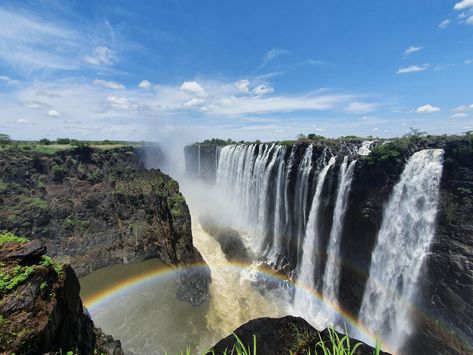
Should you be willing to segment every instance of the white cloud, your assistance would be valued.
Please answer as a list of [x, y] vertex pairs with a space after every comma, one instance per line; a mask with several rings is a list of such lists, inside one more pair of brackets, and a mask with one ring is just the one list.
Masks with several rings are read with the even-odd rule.
[[457, 10], [462, 10], [471, 7], [473, 7], [473, 0], [462, 0], [454, 5], [454, 9]]
[[274, 88], [264, 85], [259, 85], [253, 89], [253, 93], [258, 96], [261, 96], [274, 92]]
[[201, 106], [205, 103], [205, 100], [196, 98], [194, 98], [188, 101], [183, 104], [184, 107], [189, 108]]
[[404, 55], [409, 55], [416, 52], [421, 51], [423, 47], [421, 46], [415, 47], [417, 46], [412, 46], [408, 47], [404, 52]]
[[421, 106], [417, 108], [416, 112], [421, 113], [431, 113], [440, 111], [440, 108], [438, 107], [433, 106], [429, 104], [427, 104], [422, 106]]
[[116, 62], [116, 58], [113, 51], [107, 47], [103, 46], [99, 46], [101, 47], [97, 47], [93, 50], [93, 54], [89, 56], [84, 56], [83, 59], [86, 63], [96, 66], [105, 65], [110, 65]]
[[205, 91], [201, 85], [196, 81], [185, 81], [180, 87], [181, 90], [187, 92], [199, 95], [199, 96], [203, 96], [206, 94]]
[[450, 25], [451, 21], [448, 19], [443, 20], [439, 25], [439, 28], [443, 30], [444, 29], [448, 27]]
[[23, 124], [27, 124], [32, 123], [28, 120], [23, 118], [18, 118], [20, 119], [16, 120], [16, 123]]
[[1, 59], [17, 69], [23, 69], [28, 72], [38, 69], [55, 69], [68, 70], [78, 68], [79, 64], [77, 60], [71, 60], [72, 57], [77, 57], [77, 53], [80, 53], [83, 40], [81, 36], [75, 31], [59, 25], [59, 21], [55, 22], [48, 21], [30, 13], [23, 11], [15, 11], [0, 6], [0, 55]]
[[346, 106], [344, 110], [351, 113], [362, 114], [371, 112], [375, 110], [377, 106], [376, 104], [357, 102], [351, 102]]
[[107, 81], [99, 79], [95, 79], [93, 83], [94, 85], [99, 86], [106, 88], [117, 90], [121, 90], [125, 89], [125, 86], [123, 84], [113, 81]]
[[454, 114], [449, 117], [453, 118], [460, 118], [465, 117], [468, 115], [465, 113], [456, 113], [458, 114]]
[[50, 110], [47, 113], [48, 116], [51, 117], [57, 117], [61, 116], [60, 112], [54, 109]]
[[265, 54], [263, 58], [263, 62], [261, 66], [260, 65], [260, 69], [277, 57], [285, 54], [289, 53], [289, 51], [282, 49], [273, 48]]
[[464, 61], [465, 62], [463, 63], [468, 65], [473, 63], [473, 60], [472, 59], [468, 59]]
[[428, 69], [429, 65], [430, 64], [423, 64], [425, 65], [417, 66], [419, 65], [414, 65], [402, 68], [399, 68], [397, 72], [395, 73], [400, 74], [404, 74], [409, 73], [420, 72], [425, 70]]
[[4, 81], [8, 82], [11, 81], [11, 78], [7, 76], [2, 75], [1, 77], [0, 75], [0, 81]]
[[471, 109], [473, 109], [473, 104], [469, 105], [462, 105], [457, 107], [452, 110], [455, 112], [463, 112], [467, 111]]
[[465, 22], [468, 24], [469, 24], [473, 25], [473, 15], [469, 17]]
[[142, 80], [138, 85], [139, 88], [148, 89], [152, 86], [151, 85], [150, 81], [146, 80]]
[[248, 93], [249, 91], [249, 86], [250, 82], [248, 80], [244, 79], [242, 80], [240, 80], [235, 84], [239, 91], [243, 93]]
[[119, 110], [127, 111], [129, 110], [133, 110], [137, 108], [137, 105], [131, 101], [131, 100], [126, 97], [121, 97], [111, 95], [107, 96], [106, 101], [107, 107], [112, 109]]

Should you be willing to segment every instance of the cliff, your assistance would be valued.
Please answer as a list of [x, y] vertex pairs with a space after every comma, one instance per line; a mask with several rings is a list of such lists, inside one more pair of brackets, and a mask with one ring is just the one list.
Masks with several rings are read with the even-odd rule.
[[[356, 144], [343, 144], [338, 147], [331, 144], [313, 144], [310, 166], [305, 160], [309, 144], [301, 143], [268, 149], [268, 145], [259, 144], [253, 149], [241, 149], [241, 153], [235, 149], [230, 153], [221, 147], [220, 154], [231, 160], [218, 168], [227, 169], [222, 175], [233, 177], [230, 190], [239, 192], [233, 198], [251, 211], [247, 225], [258, 224], [256, 234], [265, 240], [264, 250], [270, 250], [277, 237], [281, 249], [279, 257], [287, 261], [291, 270], [297, 271], [301, 261], [301, 246], [315, 189], [317, 164], [329, 160], [322, 154], [325, 147], [338, 158], [328, 172], [322, 187], [316, 227], [318, 234], [317, 266], [314, 275], [319, 292], [326, 264], [341, 165], [345, 155], [349, 162], [356, 161], [341, 228], [339, 249], [341, 261], [340, 281], [338, 289], [338, 301], [344, 310], [357, 318], [370, 272], [372, 255], [383, 220], [384, 210], [409, 158], [417, 151], [432, 148], [442, 148], [444, 152], [443, 172], [440, 184], [438, 210], [434, 237], [429, 248], [429, 253], [424, 260], [416, 288], [416, 300], [410, 309], [415, 319], [415, 332], [402, 352], [409, 353], [465, 354], [473, 351], [473, 330], [471, 324], [473, 313], [473, 263], [473, 226], [471, 217], [473, 213], [473, 135], [426, 137], [415, 135], [377, 146], [368, 157], [356, 155]], [[240, 162], [249, 162], [244, 171]], [[252, 172], [258, 168], [258, 177]], [[248, 185], [254, 190], [244, 190]], [[240, 202], [240, 195], [247, 199]], [[201, 164], [205, 155], [201, 152]]]
[[84, 311], [79, 295], [80, 288], [78, 279], [70, 266], [66, 264], [60, 264], [45, 255], [46, 247], [37, 240], [29, 242], [24, 239], [16, 237], [10, 234], [0, 234], [0, 293], [1, 297], [0, 308], [0, 353], [19, 354], [41, 354], [49, 352], [65, 353], [69, 351], [82, 354], [92, 354], [96, 353], [116, 355], [123, 354], [119, 341], [115, 341], [112, 337], [104, 335], [100, 330], [95, 328], [91, 319]]
[[[322, 342], [332, 351], [332, 343], [330, 339], [330, 334], [328, 329], [319, 332], [303, 319], [298, 317], [287, 316], [280, 318], [261, 318], [252, 320], [237, 328], [232, 334], [221, 340], [211, 348], [218, 354], [233, 354], [237, 354], [233, 350], [237, 342], [235, 335], [247, 347], [254, 350], [254, 336], [256, 340], [257, 355], [288, 355], [307, 354], [322, 355], [326, 354], [317, 343]], [[370, 355], [374, 354], [374, 349], [367, 345], [360, 342], [355, 339], [348, 339], [352, 349], [357, 343], [361, 343], [352, 355]], [[342, 339], [345, 335], [337, 333], [338, 339]], [[388, 354], [382, 351], [378, 354]]]
[[[0, 201], [3, 207], [0, 213], [0, 230], [7, 230], [19, 235], [36, 238], [45, 244], [53, 257], [72, 266], [79, 277], [99, 268], [114, 264], [134, 262], [149, 258], [156, 257], [171, 265], [179, 266], [203, 264], [203, 259], [192, 243], [191, 218], [187, 205], [179, 190], [178, 183], [158, 170], [146, 170], [132, 147], [125, 147], [105, 150], [83, 147], [47, 155], [38, 151], [13, 149], [0, 151]], [[178, 284], [178, 297], [195, 305], [199, 304], [207, 297], [210, 272], [206, 266], [181, 272]]]

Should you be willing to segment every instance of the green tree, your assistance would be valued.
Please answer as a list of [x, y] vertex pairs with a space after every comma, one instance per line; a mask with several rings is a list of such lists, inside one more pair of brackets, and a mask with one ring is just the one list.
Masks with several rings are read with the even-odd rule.
[[9, 135], [1, 133], [0, 134], [0, 145], [4, 145], [9, 144], [11, 143], [11, 139]]
[[44, 145], [50, 145], [51, 143], [51, 141], [49, 139], [45, 138], [39, 140], [39, 144]]

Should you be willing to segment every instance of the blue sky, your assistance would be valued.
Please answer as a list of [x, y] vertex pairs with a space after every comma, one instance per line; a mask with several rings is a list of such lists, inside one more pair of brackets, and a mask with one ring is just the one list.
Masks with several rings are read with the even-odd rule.
[[43, 1], [3, 1], [0, 6], [0, 131], [19, 139], [70, 137], [96, 139], [164, 140], [174, 136], [190, 141], [213, 137], [268, 140], [293, 138], [299, 133], [315, 133], [327, 136], [355, 134], [389, 137], [404, 134], [411, 126], [433, 133], [458, 133], [473, 129], [473, 0], [412, 0], [382, 1], [377, 0], [273, 1], [170, 0], [156, 1]]

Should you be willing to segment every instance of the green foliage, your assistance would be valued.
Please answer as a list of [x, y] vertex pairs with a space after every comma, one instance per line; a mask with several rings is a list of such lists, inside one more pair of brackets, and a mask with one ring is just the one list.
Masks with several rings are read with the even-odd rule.
[[204, 142], [196, 143], [194, 144], [196, 145], [200, 145], [223, 146], [238, 143], [229, 138], [227, 140], [215, 138], [211, 138], [213, 139], [209, 139], [202, 141]]
[[44, 139], [40, 139], [39, 142], [40, 145], [50, 145], [51, 143], [52, 142], [48, 139], [46, 138], [42, 138]]
[[56, 141], [56, 143], [62, 145], [66, 145], [70, 144], [71, 140], [68, 138], [58, 138]]
[[42, 256], [41, 261], [41, 265], [45, 266], [46, 267], [53, 267], [56, 273], [56, 274], [60, 275], [61, 274], [63, 270], [63, 266], [62, 264], [55, 261], [55, 260], [48, 256]]
[[2, 270], [0, 273], [0, 294], [3, 294], [12, 290], [26, 281], [34, 272], [34, 268], [31, 266], [22, 266], [18, 265], [12, 269], [7, 271]]
[[0, 245], [4, 245], [3, 244], [12, 242], [17, 243], [27, 243], [28, 241], [28, 239], [14, 235], [15, 234], [7, 232], [5, 233], [0, 233]]
[[322, 339], [319, 334], [320, 339], [316, 346], [315, 351], [318, 347], [323, 351], [324, 355], [353, 355], [361, 344], [360, 342], [356, 343], [353, 347], [350, 343], [350, 339], [347, 334], [340, 338], [340, 337], [336, 331], [330, 328], [329, 329], [329, 340], [327, 345]]
[[53, 179], [54, 180], [58, 181], [62, 180], [65, 175], [66, 172], [64, 168], [56, 163], [54, 163], [51, 170], [52, 171]]
[[11, 140], [10, 136], [6, 134], [0, 133], [0, 145], [2, 145], [2, 146], [11, 144], [12, 141]]
[[407, 150], [409, 146], [412, 142], [410, 138], [405, 137], [403, 138], [399, 138], [387, 143], [378, 145], [374, 148], [372, 150], [370, 154], [363, 158], [370, 164], [374, 164], [380, 161], [384, 161], [390, 159], [398, 157], [405, 151]]
[[40, 290], [43, 291], [46, 289], [47, 285], [48, 285], [46, 281], [43, 281], [40, 285]]

